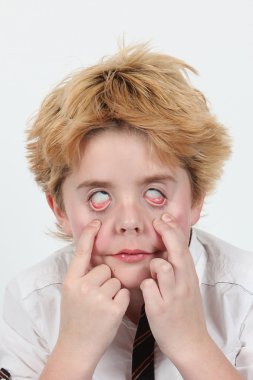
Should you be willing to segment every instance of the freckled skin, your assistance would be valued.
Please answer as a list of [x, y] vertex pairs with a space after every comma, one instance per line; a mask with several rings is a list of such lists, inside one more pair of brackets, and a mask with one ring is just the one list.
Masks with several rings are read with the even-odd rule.
[[[181, 168], [171, 168], [160, 162], [155, 155], [150, 153], [149, 148], [143, 137], [129, 134], [125, 132], [119, 133], [108, 131], [95, 136], [87, 143], [79, 166], [73, 170], [63, 183], [63, 197], [66, 214], [58, 214], [58, 219], [66, 232], [72, 234], [75, 242], [78, 241], [85, 226], [93, 219], [101, 219], [102, 225], [96, 238], [92, 255], [91, 265], [95, 266], [104, 263], [110, 266], [114, 276], [118, 278], [124, 286], [130, 289], [138, 288], [143, 279], [150, 277], [149, 263], [153, 256], [136, 263], [125, 263], [115, 259], [112, 255], [123, 249], [139, 249], [154, 253], [154, 257], [166, 258], [167, 254], [161, 238], [154, 229], [152, 221], [163, 213], [167, 211], [176, 218], [187, 238], [189, 238], [191, 225], [195, 223], [199, 217], [200, 209], [191, 205], [191, 188], [187, 173]], [[78, 186], [84, 181], [90, 181], [107, 182], [108, 186], [97, 186], [90, 188], [83, 187], [77, 190]], [[160, 176], [165, 178], [168, 174], [168, 179], [144, 181], [148, 174], [149, 178]]]

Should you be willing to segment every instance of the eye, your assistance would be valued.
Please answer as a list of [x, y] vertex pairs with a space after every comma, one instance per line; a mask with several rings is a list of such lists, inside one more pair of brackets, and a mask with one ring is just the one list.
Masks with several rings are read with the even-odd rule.
[[89, 202], [92, 208], [96, 210], [103, 210], [109, 205], [110, 201], [110, 197], [108, 193], [104, 191], [95, 191], [89, 198]]
[[166, 202], [166, 198], [163, 193], [159, 190], [154, 188], [151, 188], [146, 191], [144, 196], [146, 200], [150, 203], [154, 204], [155, 205], [161, 206], [165, 204]]

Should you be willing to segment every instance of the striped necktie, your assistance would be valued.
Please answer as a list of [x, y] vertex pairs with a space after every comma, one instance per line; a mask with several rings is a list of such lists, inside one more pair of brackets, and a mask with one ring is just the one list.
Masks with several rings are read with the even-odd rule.
[[0, 370], [0, 379], [4, 379], [7, 380], [11, 379], [11, 375], [10, 374], [6, 369], [2, 368]]
[[155, 343], [147, 318], [144, 305], [143, 305], [137, 328], [137, 329], [133, 346], [132, 361], [132, 380], [154, 380], [154, 343]]

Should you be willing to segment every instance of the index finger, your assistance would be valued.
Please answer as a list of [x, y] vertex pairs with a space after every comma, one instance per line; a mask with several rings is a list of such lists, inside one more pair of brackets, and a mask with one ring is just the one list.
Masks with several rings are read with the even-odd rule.
[[163, 214], [161, 218], [153, 220], [153, 224], [157, 232], [160, 234], [164, 244], [167, 249], [168, 253], [168, 260], [172, 262], [177, 262], [177, 260], [182, 258], [188, 251], [188, 243], [187, 238], [181, 229], [176, 219], [168, 214]]
[[183, 279], [190, 278], [196, 279], [196, 272], [194, 263], [191, 255], [189, 249], [189, 243], [187, 240], [187, 235], [186, 237], [176, 220], [172, 217], [166, 222], [163, 217], [160, 219], [156, 219], [153, 224], [158, 233], [160, 234], [165, 246], [167, 249], [168, 256], [167, 259], [173, 266], [176, 279], [185, 278]]
[[189, 249], [189, 241], [187, 237], [176, 220], [176, 219], [166, 214], [170, 218], [165, 220], [164, 215], [159, 219], [154, 220], [153, 224], [157, 232], [160, 234], [164, 244], [167, 249], [167, 260], [176, 268], [185, 268], [186, 272], [190, 265], [192, 268], [194, 265]]
[[95, 238], [102, 223], [98, 220], [94, 220], [88, 224], [84, 229], [80, 238], [77, 245], [75, 253], [69, 267], [68, 275], [77, 277], [81, 277], [86, 274], [90, 263], [91, 255], [94, 244]]

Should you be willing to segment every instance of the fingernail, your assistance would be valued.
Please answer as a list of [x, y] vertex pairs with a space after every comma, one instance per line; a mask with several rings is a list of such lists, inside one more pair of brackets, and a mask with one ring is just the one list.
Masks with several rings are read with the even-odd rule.
[[101, 223], [101, 221], [99, 220], [92, 220], [94, 221], [90, 222], [90, 225], [94, 227], [99, 227]]
[[163, 214], [161, 218], [164, 222], [168, 223], [172, 221], [172, 219], [170, 215], [166, 213], [164, 214]]

